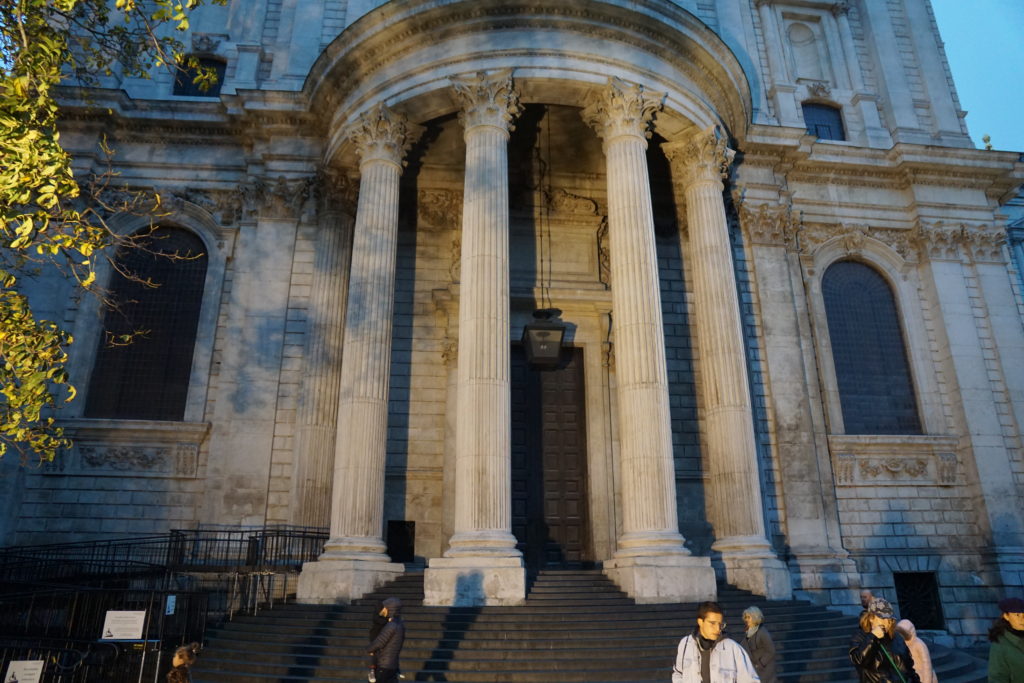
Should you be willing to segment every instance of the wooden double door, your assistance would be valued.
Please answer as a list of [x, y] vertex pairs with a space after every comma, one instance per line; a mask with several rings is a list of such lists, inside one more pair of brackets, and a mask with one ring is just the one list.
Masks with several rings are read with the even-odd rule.
[[514, 345], [511, 357], [512, 528], [528, 569], [535, 571], [546, 568], [583, 568], [593, 565], [588, 514], [586, 433], [583, 349], [564, 348], [561, 366], [551, 370], [535, 370], [528, 367], [523, 349]]

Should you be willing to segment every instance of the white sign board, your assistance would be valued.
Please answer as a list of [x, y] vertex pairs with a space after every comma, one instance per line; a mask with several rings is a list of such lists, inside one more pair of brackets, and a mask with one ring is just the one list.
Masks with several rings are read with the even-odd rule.
[[40, 682], [44, 666], [44, 660], [23, 660], [19, 661], [11, 661], [3, 678], [3, 683], [38, 683]]
[[138, 640], [142, 638], [143, 631], [146, 615], [146, 611], [107, 611], [100, 640]]

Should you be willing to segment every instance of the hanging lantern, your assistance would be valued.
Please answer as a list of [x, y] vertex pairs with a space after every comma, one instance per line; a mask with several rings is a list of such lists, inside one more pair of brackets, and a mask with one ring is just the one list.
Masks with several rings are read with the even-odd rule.
[[550, 369], [556, 367], [561, 359], [561, 347], [566, 331], [566, 325], [560, 318], [561, 310], [554, 308], [536, 310], [533, 314], [533, 320], [524, 326], [522, 340], [528, 364], [534, 369]]

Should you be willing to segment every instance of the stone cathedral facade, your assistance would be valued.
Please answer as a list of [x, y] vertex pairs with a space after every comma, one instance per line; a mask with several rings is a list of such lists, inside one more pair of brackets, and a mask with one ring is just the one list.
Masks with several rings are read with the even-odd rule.
[[[115, 260], [162, 283], [155, 291], [135, 294], [111, 266], [102, 276], [131, 305], [118, 317], [53, 277], [34, 284], [35, 306], [73, 331], [72, 368], [81, 396], [61, 413], [76, 446], [41, 469], [0, 465], [0, 539], [7, 545], [140, 535], [198, 526], [286, 524], [330, 528], [324, 554], [298, 578], [300, 600], [347, 602], [412, 566], [423, 568], [429, 604], [515, 604], [523, 600], [528, 572], [547, 567], [600, 567], [637, 601], [710, 599], [719, 579], [774, 599], [795, 596], [852, 610], [861, 586], [904, 604], [931, 603], [938, 628], [965, 642], [983, 633], [1001, 595], [1020, 594], [1024, 583], [1024, 307], [1019, 270], [1024, 167], [1015, 153], [973, 148], [928, 0], [234, 0], [198, 11], [184, 40], [197, 57], [223, 74], [216, 89], [198, 93], [181, 77], [157, 72], [151, 80], [110, 78], [96, 93], [68, 90], [62, 138], [83, 173], [101, 166], [100, 136], [112, 145], [119, 182], [160, 192], [165, 206], [153, 244], [196, 257], [178, 262], [118, 253]], [[558, 366], [540, 370], [527, 362], [520, 339], [538, 309], [558, 309], [566, 333]], [[140, 344], [115, 349], [104, 340], [122, 324], [152, 331]], [[126, 235], [145, 229], [148, 219], [124, 214], [111, 223]]]

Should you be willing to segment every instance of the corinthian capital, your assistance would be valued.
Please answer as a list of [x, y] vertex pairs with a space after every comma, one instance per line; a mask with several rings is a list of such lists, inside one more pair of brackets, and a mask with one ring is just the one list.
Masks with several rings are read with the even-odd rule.
[[363, 164], [373, 160], [386, 161], [401, 166], [405, 155], [412, 144], [419, 136], [423, 129], [418, 125], [410, 123], [405, 116], [394, 112], [380, 103], [362, 113], [354, 123], [350, 124], [345, 136], [354, 143]]
[[713, 126], [686, 140], [663, 144], [662, 149], [682, 179], [685, 186], [701, 181], [711, 181], [718, 182], [725, 179], [735, 154], [734, 150], [728, 148], [726, 137], [718, 126]]
[[515, 129], [511, 122], [522, 112], [518, 93], [515, 89], [512, 79], [512, 69], [505, 69], [489, 73], [479, 72], [471, 76], [454, 77], [449, 80], [463, 108], [459, 118], [467, 130], [477, 126], [490, 126], [499, 128], [509, 132]]
[[598, 91], [593, 91], [588, 95], [581, 113], [585, 122], [596, 130], [599, 136], [607, 143], [621, 136], [651, 137], [649, 127], [655, 112], [661, 109], [665, 94], [644, 89], [641, 85], [627, 82], [613, 76], [604, 88]]

